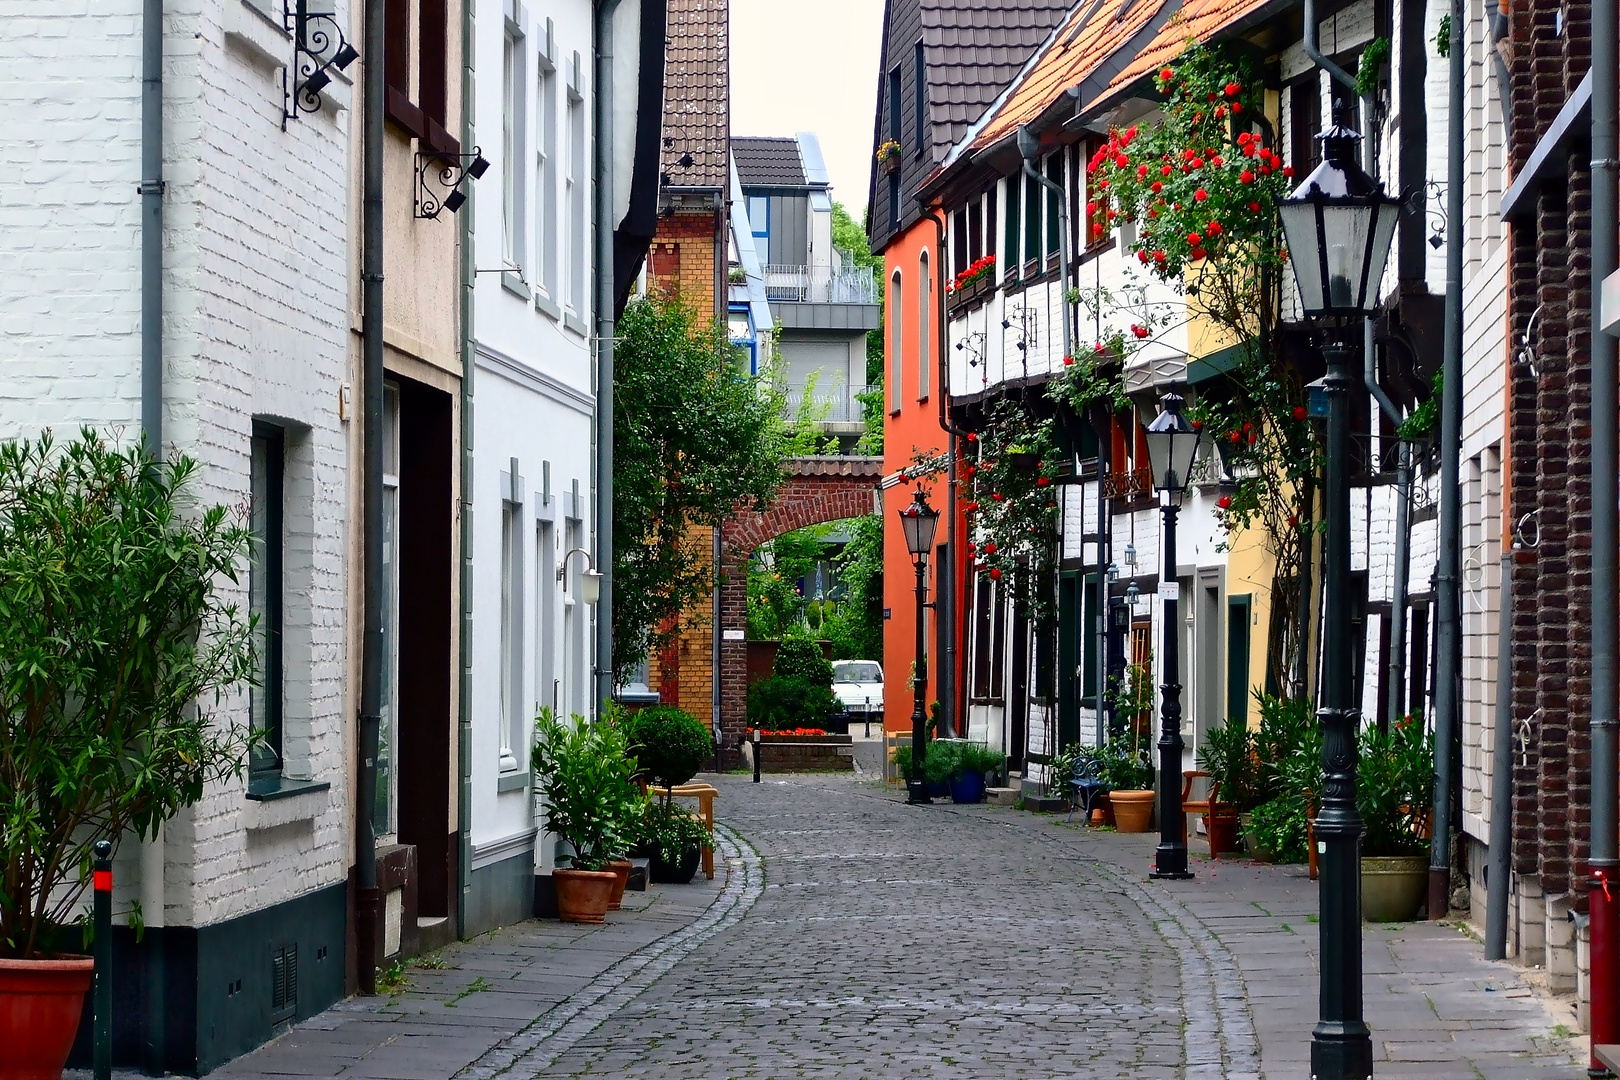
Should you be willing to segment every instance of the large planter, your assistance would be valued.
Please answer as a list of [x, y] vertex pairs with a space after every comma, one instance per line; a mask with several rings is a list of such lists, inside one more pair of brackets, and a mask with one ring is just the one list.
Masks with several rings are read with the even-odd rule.
[[1234, 812], [1219, 811], [1205, 817], [1205, 825], [1212, 858], [1242, 850], [1238, 840], [1239, 827], [1239, 818]]
[[1239, 829], [1242, 835], [1243, 847], [1249, 856], [1257, 861], [1265, 863], [1273, 863], [1277, 860], [1275, 854], [1263, 846], [1254, 833], [1252, 827], [1252, 814], [1246, 813], [1239, 816]]
[[1427, 896], [1428, 856], [1405, 856], [1400, 857], [1362, 857], [1361, 864], [1362, 915], [1368, 922], [1412, 921]]
[[675, 863], [666, 863], [654, 852], [649, 858], [648, 874], [651, 882], [661, 884], [688, 884], [695, 874], [701, 858], [701, 848], [694, 844], [684, 849], [680, 860]]
[[976, 804], [983, 800], [986, 787], [984, 774], [976, 771], [966, 771], [952, 778], [950, 785], [951, 802], [959, 804]]
[[579, 923], [604, 923], [617, 875], [611, 871], [591, 871], [568, 869], [557, 869], [552, 872], [559, 916], [562, 922]]
[[1151, 790], [1115, 791], [1109, 794], [1117, 829], [1120, 833], [1145, 833], [1151, 830], [1154, 805], [1156, 793]]
[[950, 794], [951, 790], [951, 785], [949, 780], [937, 781], [925, 780], [927, 793], [930, 798], [944, 798]]
[[614, 860], [608, 864], [608, 870], [614, 874], [615, 880], [609, 897], [608, 910], [619, 910], [626, 890], [630, 873], [633, 867], [629, 860]]
[[86, 995], [92, 984], [95, 963], [91, 959], [75, 957], [55, 960], [0, 960], [0, 1080], [58, 1080], [75, 1039]]

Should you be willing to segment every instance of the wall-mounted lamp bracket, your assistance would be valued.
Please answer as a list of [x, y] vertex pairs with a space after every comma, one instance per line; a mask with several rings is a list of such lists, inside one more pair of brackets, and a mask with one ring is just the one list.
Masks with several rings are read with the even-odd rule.
[[294, 45], [293, 63], [282, 71], [284, 98], [282, 130], [286, 131], [287, 121], [299, 118], [300, 113], [316, 113], [322, 108], [320, 94], [332, 81], [332, 70], [343, 71], [357, 59], [359, 54], [343, 35], [342, 29], [335, 12], [309, 11], [311, 0], [287, 0], [283, 13], [285, 28], [292, 34]]
[[417, 191], [415, 217], [422, 219], [437, 219], [443, 209], [456, 214], [468, 199], [461, 187], [469, 177], [475, 180], [481, 177], [490, 165], [482, 155], [479, 147], [475, 146], [470, 153], [462, 154], [427, 153], [417, 152], [416, 157]]

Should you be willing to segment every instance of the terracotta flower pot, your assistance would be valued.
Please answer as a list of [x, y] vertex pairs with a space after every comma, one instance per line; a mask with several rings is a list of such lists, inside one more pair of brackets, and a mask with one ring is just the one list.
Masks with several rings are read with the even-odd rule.
[[553, 878], [560, 921], [576, 923], [603, 923], [617, 877], [613, 871], [589, 871], [569, 869], [553, 870]]
[[95, 963], [90, 958], [76, 957], [52, 960], [0, 960], [0, 1049], [0, 1080], [59, 1080], [78, 1028], [85, 996], [92, 984]]
[[1136, 791], [1114, 791], [1109, 793], [1118, 831], [1124, 833], [1145, 833], [1151, 830], [1155, 796], [1155, 792], [1148, 790]]
[[627, 887], [629, 875], [632, 869], [632, 863], [628, 860], [614, 860], [608, 864], [608, 870], [616, 876], [611, 892], [608, 905], [608, 910], [619, 910]]

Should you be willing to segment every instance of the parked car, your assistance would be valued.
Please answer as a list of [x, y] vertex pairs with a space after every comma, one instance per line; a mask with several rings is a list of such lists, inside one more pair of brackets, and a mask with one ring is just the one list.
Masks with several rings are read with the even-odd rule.
[[833, 691], [843, 710], [851, 720], [864, 721], [869, 715], [876, 719], [882, 716], [884, 691], [882, 666], [877, 660], [839, 660], [833, 663]]

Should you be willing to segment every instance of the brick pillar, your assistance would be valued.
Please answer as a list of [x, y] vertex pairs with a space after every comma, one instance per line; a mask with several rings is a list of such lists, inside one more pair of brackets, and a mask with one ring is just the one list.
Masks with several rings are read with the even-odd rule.
[[1568, 718], [1565, 789], [1567, 795], [1569, 883], [1577, 909], [1586, 909], [1586, 863], [1590, 848], [1590, 736], [1592, 649], [1591, 496], [1590, 410], [1591, 354], [1590, 173], [1587, 159], [1569, 155], [1566, 202], [1566, 352], [1567, 404], [1561, 431], [1567, 443], [1566, 515], [1568, 534], [1566, 542], [1568, 654]]

